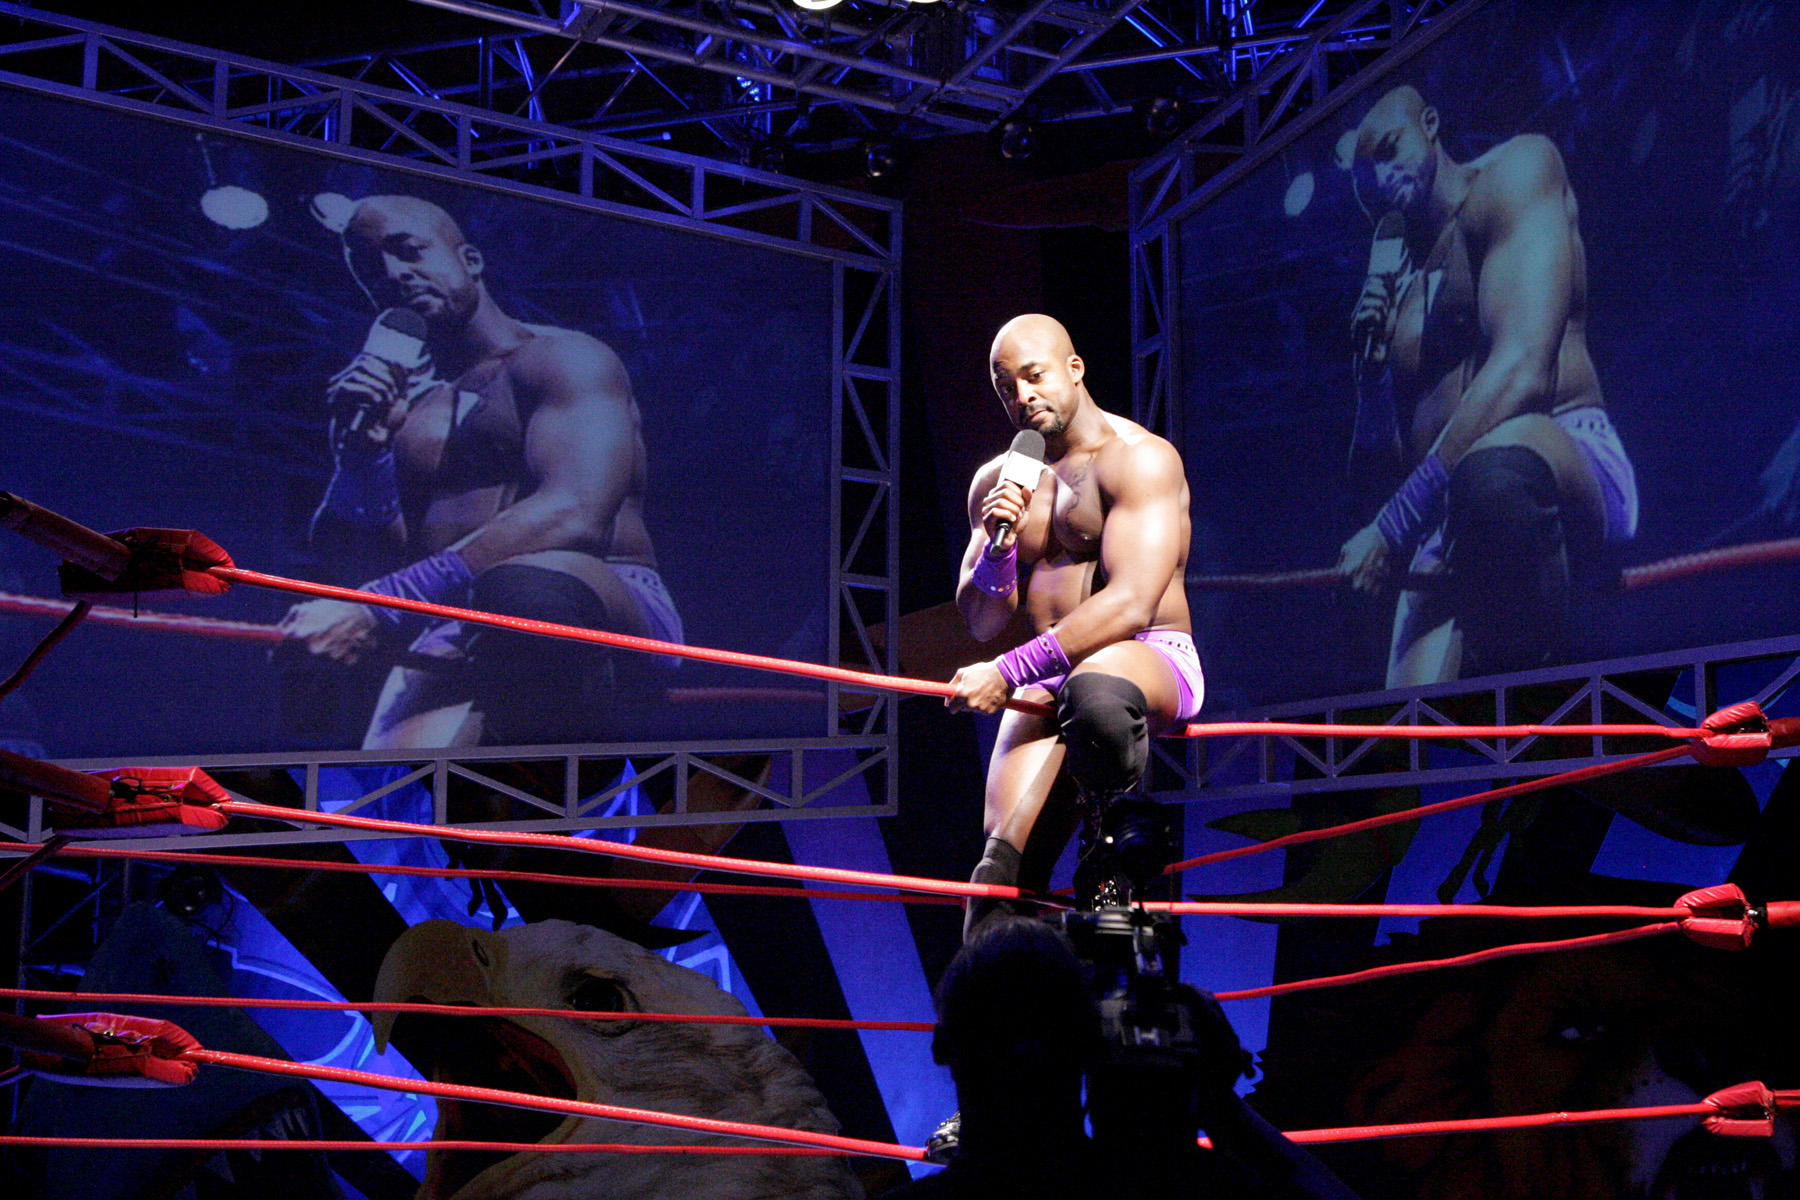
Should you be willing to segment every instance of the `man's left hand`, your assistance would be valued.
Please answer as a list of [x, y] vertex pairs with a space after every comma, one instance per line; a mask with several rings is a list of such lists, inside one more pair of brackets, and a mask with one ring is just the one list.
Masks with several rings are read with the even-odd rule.
[[993, 662], [979, 662], [959, 669], [951, 681], [951, 686], [956, 689], [956, 694], [945, 699], [945, 705], [955, 711], [971, 710], [988, 714], [1000, 713], [1011, 695], [1011, 689]]
[[304, 641], [311, 653], [347, 665], [353, 665], [377, 644], [377, 619], [367, 605], [328, 599], [317, 599], [293, 605], [278, 625], [279, 630], [290, 638]]
[[1337, 569], [1339, 573], [1345, 575], [1356, 590], [1373, 594], [1381, 589], [1387, 577], [1389, 564], [1389, 546], [1377, 524], [1371, 523], [1352, 536], [1341, 549]]

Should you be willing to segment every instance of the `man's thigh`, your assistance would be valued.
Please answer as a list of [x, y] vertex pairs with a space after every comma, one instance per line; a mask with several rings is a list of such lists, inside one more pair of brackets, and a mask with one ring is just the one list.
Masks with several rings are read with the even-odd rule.
[[1087, 657], [1072, 671], [1071, 675], [1098, 672], [1126, 679], [1138, 687], [1144, 694], [1148, 705], [1147, 714], [1152, 736], [1175, 722], [1179, 706], [1179, 690], [1174, 670], [1163, 656], [1146, 644], [1135, 640], [1128, 640], [1104, 647]]

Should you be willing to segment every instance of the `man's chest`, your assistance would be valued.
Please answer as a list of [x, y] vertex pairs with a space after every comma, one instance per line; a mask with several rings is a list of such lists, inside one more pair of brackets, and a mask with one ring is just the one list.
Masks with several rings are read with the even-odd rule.
[[1105, 506], [1092, 455], [1076, 460], [1064, 459], [1045, 471], [1033, 496], [1031, 528], [1038, 533], [1037, 559], [1063, 558], [1090, 559], [1098, 556], [1105, 517]]
[[442, 478], [445, 474], [458, 475], [484, 463], [489, 466], [510, 472], [522, 450], [524, 430], [521, 407], [512, 379], [500, 361], [477, 364], [454, 381], [433, 386], [414, 399], [396, 439], [396, 453], [402, 470], [416, 478]]

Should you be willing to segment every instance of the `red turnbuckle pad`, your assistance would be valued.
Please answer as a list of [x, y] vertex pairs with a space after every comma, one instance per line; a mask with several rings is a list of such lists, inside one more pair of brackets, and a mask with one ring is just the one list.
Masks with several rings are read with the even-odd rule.
[[197, 1038], [171, 1022], [150, 1018], [104, 1013], [39, 1016], [38, 1021], [83, 1030], [94, 1042], [93, 1056], [83, 1060], [33, 1053], [22, 1054], [21, 1063], [34, 1073], [67, 1082], [104, 1086], [140, 1087], [185, 1085], [194, 1079], [199, 1064], [184, 1057], [191, 1050], [201, 1049]]
[[1716, 1113], [1703, 1118], [1704, 1127], [1710, 1132], [1723, 1136], [1768, 1138], [1773, 1135], [1775, 1118], [1781, 1110], [1800, 1105], [1800, 1090], [1772, 1090], [1759, 1081], [1751, 1081], [1725, 1088], [1706, 1097], [1702, 1102], [1717, 1109]]
[[[230, 793], [199, 768], [127, 767], [94, 773], [96, 777], [110, 781], [111, 793], [106, 811], [97, 813], [57, 809], [52, 817], [57, 831], [91, 836], [132, 836], [142, 832], [211, 832], [224, 828], [229, 818], [214, 806], [231, 798]], [[145, 826], [173, 827], [156, 830]]]
[[1715, 948], [1736, 950], [1747, 948], [1751, 943], [1756, 927], [1755, 919], [1744, 893], [1735, 884], [1725, 883], [1690, 892], [1676, 900], [1676, 906], [1688, 910], [1690, 915], [1682, 919], [1681, 928], [1690, 939], [1700, 944]]
[[63, 592], [67, 596], [93, 599], [131, 592], [142, 597], [167, 599], [191, 594], [216, 595], [229, 590], [231, 583], [210, 573], [209, 568], [235, 566], [229, 554], [209, 538], [197, 531], [141, 528], [106, 535], [129, 548], [130, 560], [122, 573], [111, 581], [81, 566], [65, 562], [58, 568]]
[[1700, 725], [1707, 733], [1693, 742], [1693, 757], [1699, 763], [1710, 766], [1735, 767], [1749, 766], [1764, 761], [1773, 743], [1769, 722], [1756, 702], [1748, 701], [1721, 709], [1707, 717]]

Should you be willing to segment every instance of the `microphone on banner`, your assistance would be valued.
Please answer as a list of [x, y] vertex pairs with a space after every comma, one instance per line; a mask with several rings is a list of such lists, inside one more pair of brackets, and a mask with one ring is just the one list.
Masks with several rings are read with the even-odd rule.
[[[1398, 281], [1410, 267], [1410, 256], [1405, 239], [1406, 225], [1404, 215], [1397, 209], [1382, 215], [1376, 227], [1371, 245], [1363, 303], [1359, 304], [1353, 319], [1352, 330], [1361, 359], [1366, 362], [1378, 362], [1385, 354], [1385, 336], [1396, 295]], [[1375, 299], [1371, 293], [1379, 288], [1380, 300]]]
[[[1045, 440], [1042, 433], [1028, 429], [1019, 432], [1013, 440], [1003, 464], [998, 483], [1011, 482], [1027, 490], [1035, 490], [1042, 472], [1045, 468]], [[1011, 522], [999, 521], [989, 542], [986, 553], [997, 558], [1001, 553], [998, 547], [1012, 530]]]
[[327, 393], [332, 407], [351, 409], [345, 429], [348, 434], [358, 434], [370, 417], [379, 417], [395, 396], [382, 396], [347, 378], [360, 366], [376, 369], [370, 359], [389, 369], [409, 376], [425, 364], [428, 330], [423, 318], [411, 309], [389, 308], [380, 314], [371, 327], [360, 352], [350, 365], [333, 380]]

